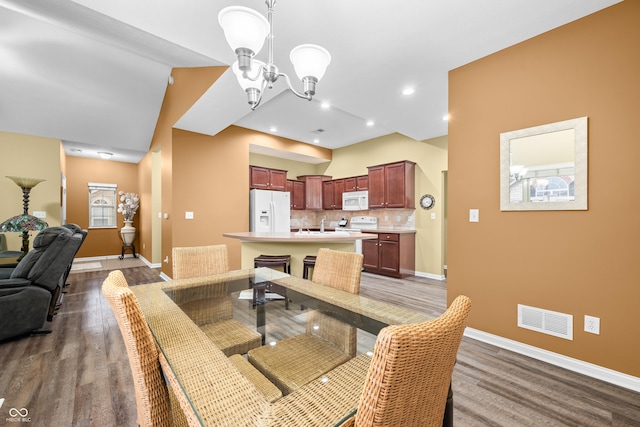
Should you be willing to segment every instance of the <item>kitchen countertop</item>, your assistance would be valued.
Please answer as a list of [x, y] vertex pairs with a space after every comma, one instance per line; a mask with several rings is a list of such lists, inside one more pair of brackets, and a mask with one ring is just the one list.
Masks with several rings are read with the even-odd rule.
[[[362, 232], [365, 233], [386, 233], [407, 234], [416, 233], [416, 229], [404, 228], [406, 227], [401, 228], [387, 227], [381, 227], [374, 229], [363, 229]], [[341, 230], [338, 228], [325, 227], [325, 231], [329, 232], [330, 231], [336, 231]], [[319, 230], [319, 226], [310, 226], [310, 227], [302, 229], [306, 232], [307, 229], [314, 230]], [[297, 232], [299, 228], [292, 228], [291, 231], [293, 232]], [[345, 228], [350, 228], [349, 226]]]
[[366, 230], [367, 232], [384, 233], [406, 234], [416, 233], [415, 229], [402, 228], [384, 227], [378, 227], [380, 228], [370, 230]]
[[232, 232], [223, 234], [224, 237], [239, 239], [244, 242], [275, 242], [298, 243], [320, 242], [333, 243], [346, 243], [358, 240], [373, 239], [377, 238], [377, 234], [370, 234], [354, 232], [338, 232], [328, 231], [324, 233], [315, 232], [307, 233], [305, 230], [303, 233], [293, 232], [288, 233], [284, 232], [273, 233], [269, 232]]

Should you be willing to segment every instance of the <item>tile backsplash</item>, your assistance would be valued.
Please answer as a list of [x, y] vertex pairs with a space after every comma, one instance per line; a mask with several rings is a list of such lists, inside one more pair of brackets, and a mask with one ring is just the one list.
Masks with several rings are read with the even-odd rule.
[[[349, 211], [333, 210], [323, 211], [291, 210], [291, 226], [293, 229], [306, 228], [318, 228], [321, 220], [324, 218], [326, 227], [332, 227], [332, 221], [337, 227], [337, 223], [341, 218], [349, 219], [355, 216], [373, 216], [378, 218], [378, 228], [402, 228], [415, 229], [415, 209], [374, 209], [376, 210], [356, 211]], [[350, 227], [349, 223], [346, 227]]]

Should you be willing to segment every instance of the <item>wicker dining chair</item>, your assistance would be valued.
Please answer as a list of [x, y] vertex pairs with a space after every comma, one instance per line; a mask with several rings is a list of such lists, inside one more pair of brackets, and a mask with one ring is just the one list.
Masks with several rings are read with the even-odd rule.
[[[233, 319], [233, 305], [231, 297], [226, 292], [226, 284], [220, 283], [220, 289], [210, 286], [200, 293], [190, 290], [174, 293], [174, 300], [183, 310], [227, 356], [247, 353], [249, 350], [260, 346], [262, 342], [261, 334], [248, 328], [239, 322]], [[182, 279], [206, 276], [229, 272], [228, 253], [226, 244], [194, 247], [174, 247], [172, 251], [173, 265], [173, 279]], [[195, 297], [189, 301], [189, 296]]]
[[[121, 271], [115, 270], [110, 273], [103, 283], [102, 291], [115, 316], [124, 341], [133, 377], [137, 411], [137, 423], [142, 427], [186, 426], [199, 425], [193, 422], [194, 418], [185, 416], [179, 405], [180, 399], [176, 397], [173, 390], [169, 389], [164, 379], [159, 360], [159, 352], [135, 296], [129, 288], [125, 278]], [[179, 388], [178, 392], [183, 394]]]
[[464, 331], [471, 304], [470, 299], [465, 296], [458, 296], [444, 314], [433, 320], [422, 323], [414, 324], [389, 326], [381, 330], [378, 336], [360, 400], [355, 414], [342, 423], [340, 427], [377, 427], [390, 426], [419, 427], [442, 426], [447, 398], [457, 353]]
[[[352, 358], [356, 355], [357, 341], [357, 328], [317, 311], [308, 311], [305, 333], [281, 340], [274, 345], [267, 345], [248, 351], [248, 360], [286, 395]], [[322, 284], [357, 294], [360, 289], [360, 281], [363, 258], [361, 254], [324, 249], [319, 250], [313, 275], [313, 281]]]

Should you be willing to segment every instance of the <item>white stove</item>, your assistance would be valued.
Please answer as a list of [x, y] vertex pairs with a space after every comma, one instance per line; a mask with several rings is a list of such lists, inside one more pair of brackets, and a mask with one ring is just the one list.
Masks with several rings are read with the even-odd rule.
[[[355, 216], [350, 219], [349, 223], [349, 227], [344, 228], [341, 230], [352, 232], [360, 232], [368, 230], [377, 229], [377, 224], [378, 222], [377, 217], [369, 216]], [[355, 240], [355, 252], [362, 254], [362, 240]]]
[[355, 216], [350, 219], [349, 226], [345, 231], [349, 230], [350, 231], [359, 231], [364, 230], [377, 229], [378, 225], [378, 221], [377, 217], [369, 216]]

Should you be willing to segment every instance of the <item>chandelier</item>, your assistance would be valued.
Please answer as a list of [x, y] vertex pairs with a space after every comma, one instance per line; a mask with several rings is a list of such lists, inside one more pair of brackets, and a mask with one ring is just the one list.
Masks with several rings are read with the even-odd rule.
[[[218, 21], [224, 31], [225, 37], [232, 50], [236, 53], [238, 60], [232, 65], [232, 69], [236, 76], [240, 85], [248, 95], [248, 102], [252, 110], [256, 109], [260, 103], [265, 87], [271, 89], [279, 77], [283, 77], [286, 81], [289, 88], [295, 95], [303, 99], [312, 100], [317, 82], [322, 78], [331, 60], [331, 56], [327, 50], [319, 46], [311, 44], [304, 44], [293, 48], [290, 54], [290, 59], [293, 64], [296, 74], [303, 84], [302, 94], [294, 89], [289, 78], [285, 73], [281, 73], [273, 61], [273, 37], [272, 14], [276, 0], [265, 0], [268, 10], [268, 21], [264, 16], [252, 9], [240, 6], [233, 6], [222, 9], [218, 16]], [[268, 45], [268, 60], [267, 64], [253, 58], [262, 48], [266, 37]]]

